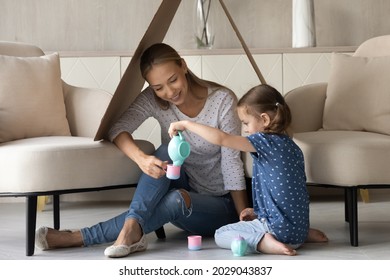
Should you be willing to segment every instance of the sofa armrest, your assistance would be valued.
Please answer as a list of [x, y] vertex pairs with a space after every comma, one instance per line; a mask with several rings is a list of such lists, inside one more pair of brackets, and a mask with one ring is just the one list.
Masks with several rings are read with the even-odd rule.
[[89, 137], [94, 138], [104, 114], [105, 114], [107, 108], [112, 97], [110, 93], [100, 89], [93, 89], [76, 87], [63, 82], [63, 88], [66, 111], [71, 133], [74, 136]]
[[326, 95], [327, 83], [315, 83], [296, 88], [290, 91], [285, 95], [285, 99], [290, 108], [292, 116], [292, 120], [291, 129], [293, 133], [298, 133], [303, 132], [314, 131], [318, 130], [322, 128], [323, 118], [323, 112], [325, 103]]

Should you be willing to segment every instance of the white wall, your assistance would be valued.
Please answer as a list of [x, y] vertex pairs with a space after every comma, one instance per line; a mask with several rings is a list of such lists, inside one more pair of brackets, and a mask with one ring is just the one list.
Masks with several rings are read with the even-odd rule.
[[[0, 0], [0, 40], [17, 41], [22, 41], [36, 44], [46, 51], [131, 51], [136, 48], [155, 12], [162, 0]], [[315, 0], [316, 25], [318, 46], [356, 46], [369, 38], [390, 33], [390, 0]], [[281, 48], [291, 47], [292, 0], [225, 0], [226, 5], [250, 48]], [[194, 49], [192, 18], [194, 9], [194, 0], [182, 0], [176, 15], [166, 37], [166, 42], [173, 45], [177, 49]], [[217, 21], [217, 34], [215, 48], [239, 48], [240, 44], [233, 31], [217, 0], [215, 0], [218, 8]]]

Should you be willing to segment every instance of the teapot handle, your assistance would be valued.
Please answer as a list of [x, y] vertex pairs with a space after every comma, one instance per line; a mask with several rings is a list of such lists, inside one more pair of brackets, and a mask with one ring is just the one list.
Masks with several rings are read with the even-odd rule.
[[180, 130], [178, 130], [178, 133], [180, 140], [183, 140], [182, 131]]

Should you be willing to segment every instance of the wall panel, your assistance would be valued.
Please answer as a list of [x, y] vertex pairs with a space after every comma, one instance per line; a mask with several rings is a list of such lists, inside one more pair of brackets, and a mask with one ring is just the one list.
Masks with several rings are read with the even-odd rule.
[[[159, 0], [0, 0], [0, 40], [29, 42], [37, 45], [47, 51], [134, 51], [162, 0]], [[318, 46], [357, 46], [367, 39], [376, 36], [390, 33], [390, 0], [314, 0]], [[284, 48], [291, 47], [292, 13], [292, 0], [225, 0], [225, 3], [249, 47], [254, 48]], [[166, 41], [178, 49], [192, 49], [196, 47], [193, 38], [193, 25], [192, 18], [194, 11], [194, 0], [183, 0], [167, 34]], [[217, 31], [215, 48], [222, 49], [240, 48], [241, 46], [218, 2], [215, 0], [217, 5]]]

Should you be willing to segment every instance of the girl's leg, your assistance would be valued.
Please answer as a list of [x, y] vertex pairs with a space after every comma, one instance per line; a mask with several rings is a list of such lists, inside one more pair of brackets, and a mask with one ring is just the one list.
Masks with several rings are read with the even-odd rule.
[[229, 249], [231, 248], [231, 243], [235, 237], [239, 235], [244, 238], [248, 245], [248, 253], [257, 253], [257, 246], [264, 236], [268, 231], [267, 223], [262, 223], [257, 219], [256, 219], [252, 221], [242, 221], [235, 223], [226, 225], [216, 230], [214, 237], [217, 245], [222, 248]]
[[245, 239], [248, 245], [248, 253], [259, 253], [289, 255], [295, 255], [296, 253], [295, 248], [299, 247], [299, 245], [290, 246], [280, 242], [276, 239], [270, 231], [268, 226], [266, 222], [256, 219], [252, 221], [241, 221], [237, 223], [224, 226], [217, 230], [215, 234], [215, 240], [218, 246], [226, 249], [230, 249], [231, 243], [234, 238], [239, 235]]

